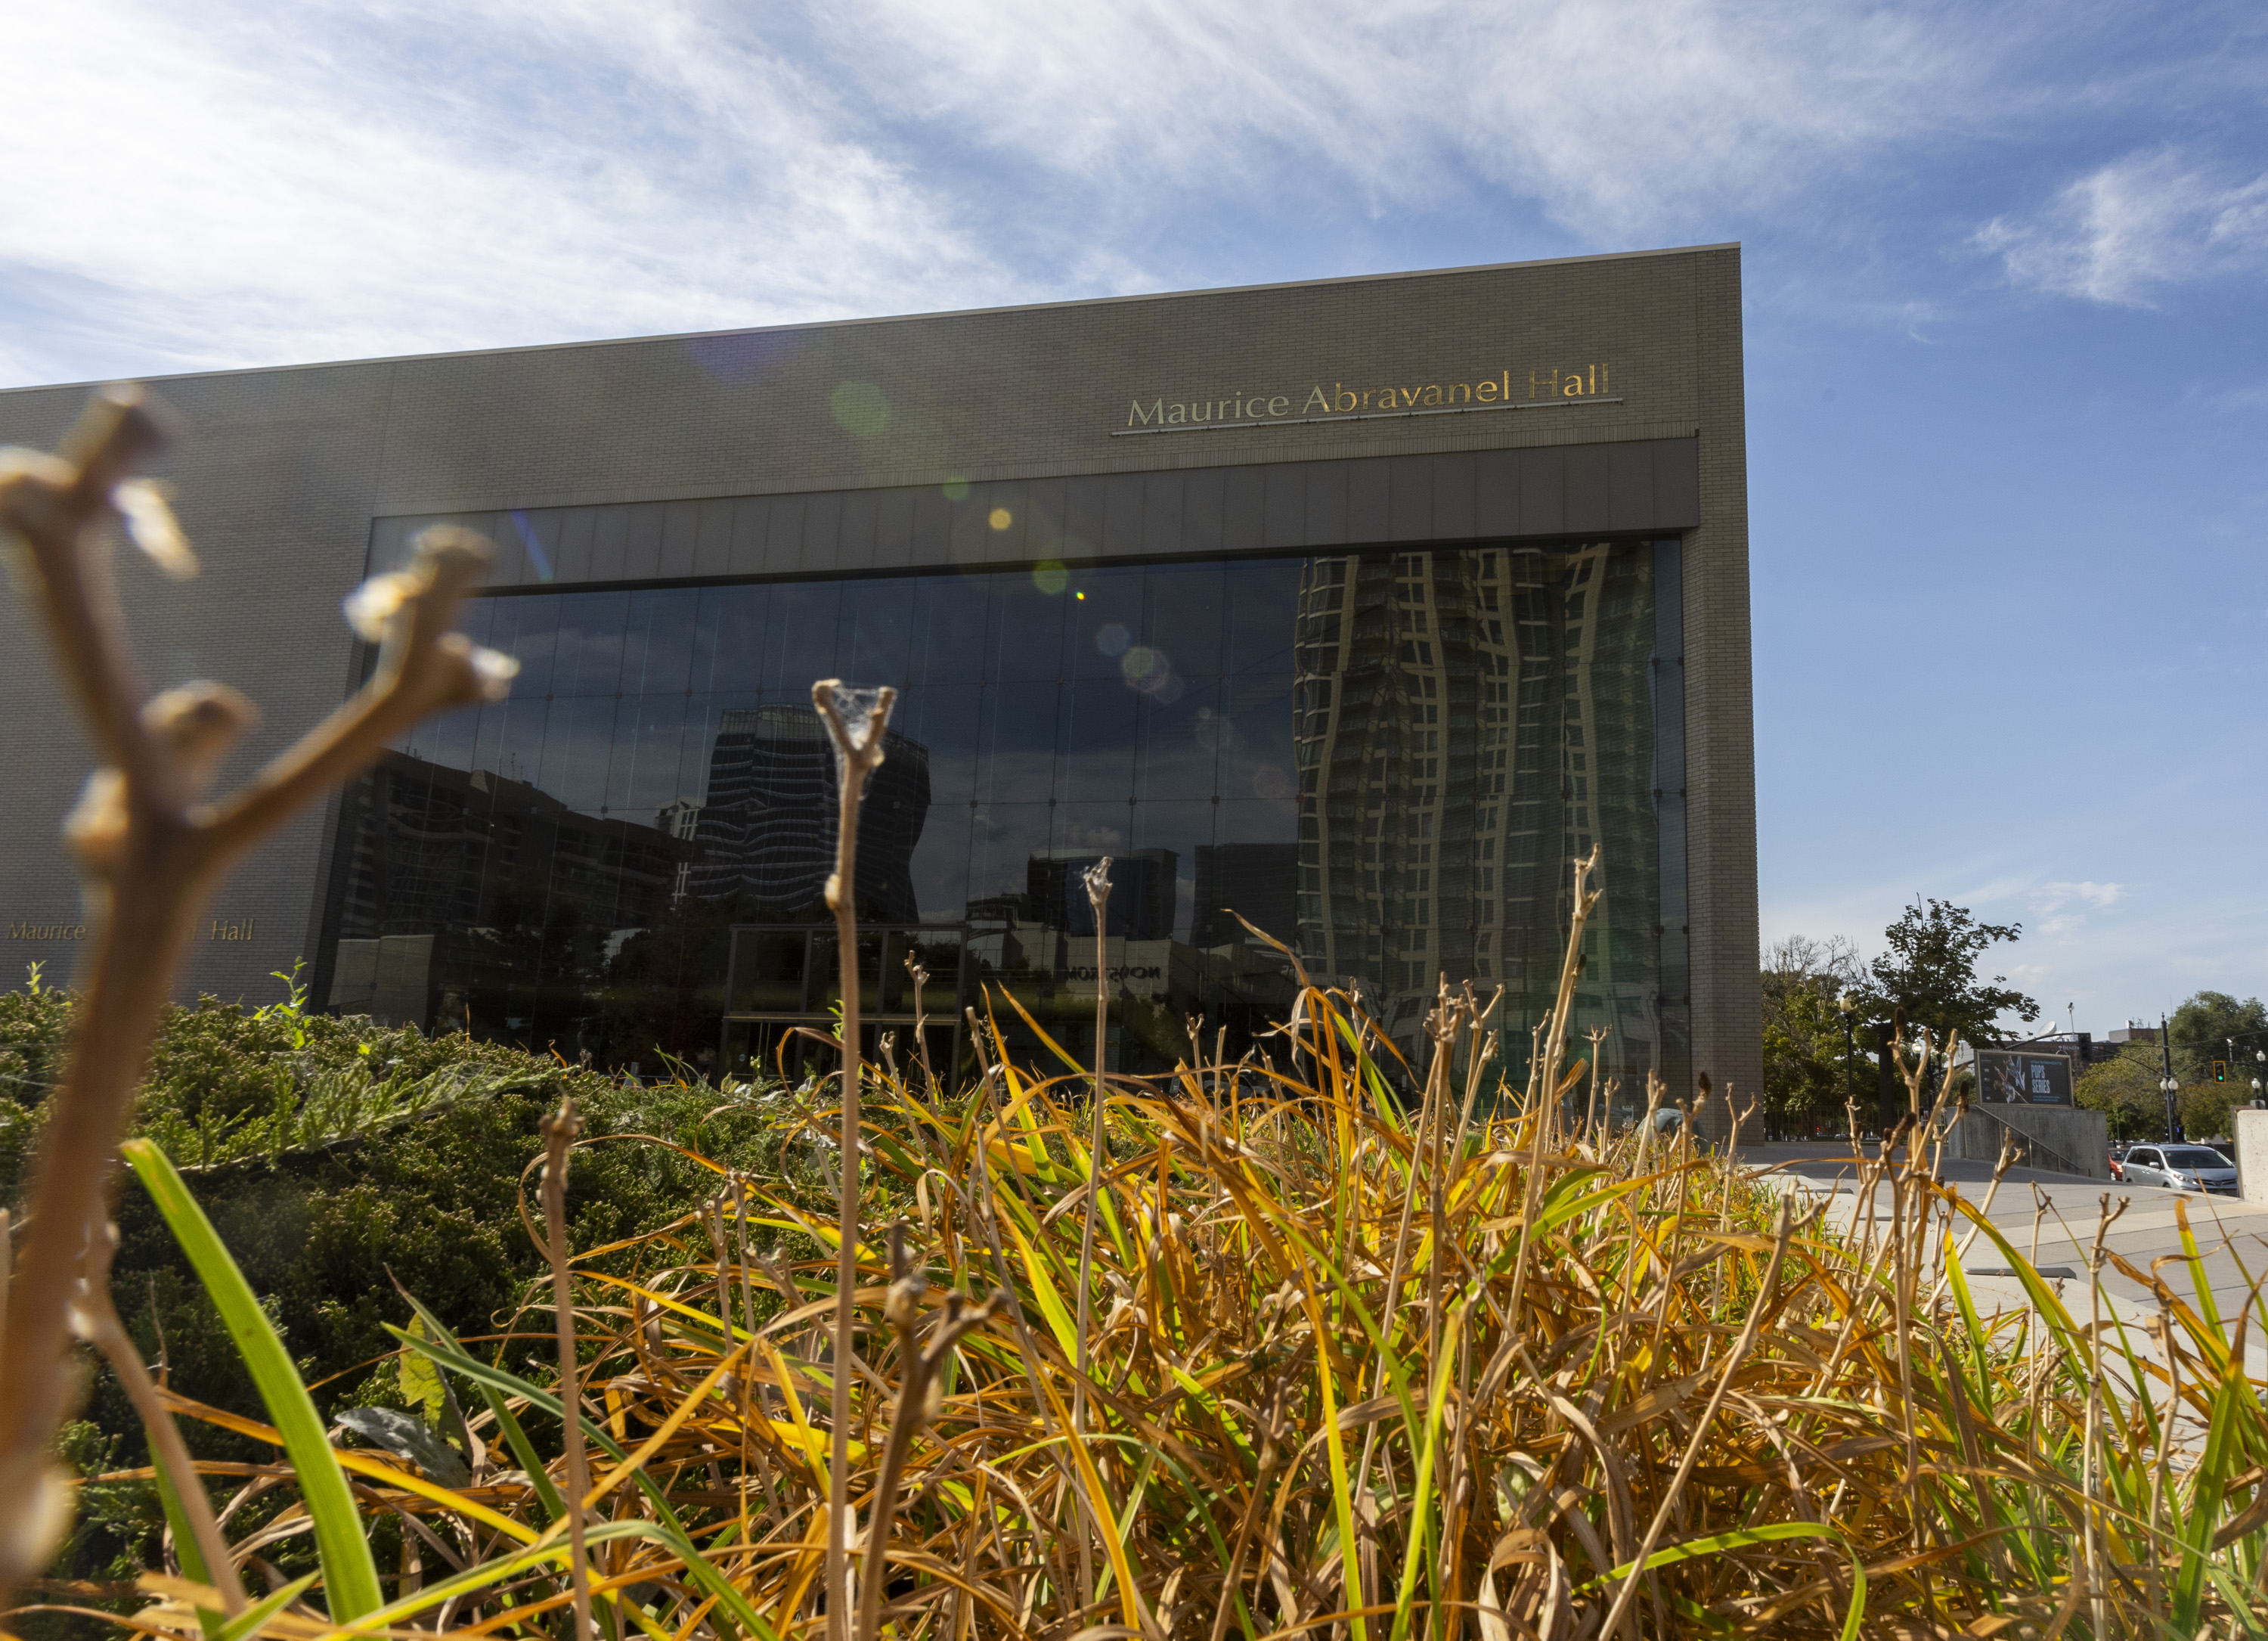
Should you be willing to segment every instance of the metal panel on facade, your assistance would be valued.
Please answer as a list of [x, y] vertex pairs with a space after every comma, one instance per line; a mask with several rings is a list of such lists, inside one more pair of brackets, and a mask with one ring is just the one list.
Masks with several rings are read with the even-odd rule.
[[699, 504], [688, 501], [669, 504], [664, 514], [658, 574], [660, 579], [688, 578], [697, 572], [699, 529]]
[[1435, 455], [1430, 462], [1432, 530], [1436, 540], [1467, 540], [1476, 536], [1476, 457], [1472, 453], [1452, 452]]
[[567, 509], [563, 526], [557, 570], [560, 581], [571, 584], [595, 580], [591, 572], [599, 509], [586, 506]]
[[852, 492], [846, 494], [840, 514], [838, 560], [841, 568], [865, 570], [876, 567], [876, 541], [880, 503], [878, 492]]
[[767, 565], [766, 538], [768, 534], [770, 505], [769, 498], [741, 499], [733, 503], [729, 570], [734, 575], [762, 574]]
[[1143, 483], [1142, 551], [1146, 555], [1166, 555], [1178, 551], [1182, 544], [1182, 512], [1184, 476], [1177, 471], [1151, 475]]
[[821, 493], [809, 496], [805, 507], [797, 567], [806, 572], [833, 568], [839, 560], [844, 496]]
[[912, 563], [914, 546], [915, 492], [900, 487], [878, 492], [874, 562], [880, 568], [900, 568]]
[[1619, 531], [1644, 529], [1654, 527], [1653, 468], [1652, 450], [1646, 444], [1605, 446], [1609, 462], [1609, 529]]
[[1474, 453], [1470, 458], [1475, 467], [1474, 531], [1483, 538], [1517, 536], [1521, 529], [1521, 453], [1517, 450], [1491, 450]]
[[1102, 482], [1104, 495], [1102, 530], [1098, 539], [1101, 550], [1106, 555], [1131, 557], [1141, 552], [1143, 543], [1143, 513], [1146, 480], [1141, 476], [1112, 476]]
[[728, 499], [710, 499], [699, 503], [695, 558], [695, 574], [711, 577], [726, 574], [730, 567], [734, 509], [733, 503]]
[[1376, 543], [1394, 539], [1390, 485], [1393, 464], [1388, 459], [1373, 458], [1346, 462], [1340, 476], [1344, 486], [1344, 540], [1351, 543]]
[[1562, 528], [1574, 534], [1603, 533], [1612, 529], [1609, 456], [1605, 446], [1572, 446], [1564, 450], [1565, 511]]
[[1305, 477], [1301, 468], [1292, 463], [1272, 465], [1265, 469], [1266, 492], [1263, 546], [1270, 549], [1296, 547], [1311, 539], [1307, 524]]
[[1390, 490], [1389, 539], [1398, 543], [1430, 540], [1437, 536], [1433, 520], [1434, 469], [1443, 458], [1434, 455], [1396, 457], [1387, 463]]
[[1657, 528], [1691, 528], [1700, 523], [1700, 497], [1697, 438], [1653, 440], [1653, 493]]
[[1307, 466], [1304, 477], [1306, 545], [1335, 546], [1349, 543], [1347, 525], [1350, 463], [1314, 463]]
[[1226, 484], [1225, 469], [1208, 468], [1189, 469], [1183, 474], [1181, 540], [1174, 551], [1185, 553], [1211, 553], [1220, 551], [1224, 543], [1223, 519]]
[[770, 574], [792, 573], [802, 567], [805, 517], [809, 499], [801, 495], [773, 498], [768, 521], [765, 571]]
[[596, 521], [591, 563], [591, 580], [602, 582], [625, 580], [630, 518], [628, 507], [602, 508]]
[[622, 573], [624, 579], [644, 580], [659, 576], [666, 506], [658, 503], [639, 503], [631, 506]]
[[1565, 504], [1565, 452], [1558, 447], [1520, 451], [1520, 525], [1518, 534], [1557, 536], [1567, 529]]

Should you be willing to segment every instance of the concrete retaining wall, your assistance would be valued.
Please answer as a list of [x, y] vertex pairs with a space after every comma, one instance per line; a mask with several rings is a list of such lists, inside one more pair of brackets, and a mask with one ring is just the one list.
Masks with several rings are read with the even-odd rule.
[[[2066, 1159], [2088, 1178], [2109, 1179], [2107, 1118], [2102, 1112], [2061, 1107], [1996, 1105], [1989, 1109], [1972, 1107], [1953, 1126], [1948, 1142], [1947, 1155], [1966, 1160], [1997, 1163], [2007, 1130], [2013, 1128]], [[2053, 1168], [2063, 1166], [2055, 1158], [2036, 1155], [2024, 1165]], [[2268, 1178], [2268, 1157], [2264, 1157], [2263, 1173]]]
[[2246, 1107], [2236, 1110], [2235, 1153], [2240, 1178], [2240, 1192], [2248, 1201], [2268, 1202], [2268, 1111]]

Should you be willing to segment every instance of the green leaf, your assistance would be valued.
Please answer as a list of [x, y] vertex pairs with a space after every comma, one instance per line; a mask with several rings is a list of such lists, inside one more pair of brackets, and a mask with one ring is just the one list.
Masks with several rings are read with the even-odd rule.
[[220, 1631], [220, 1641], [244, 1641], [256, 1635], [266, 1623], [312, 1586], [320, 1575], [308, 1574], [275, 1591], [226, 1623]]
[[325, 1434], [325, 1425], [275, 1330], [232, 1257], [163, 1152], [145, 1140], [126, 1142], [121, 1150], [165, 1217], [224, 1321], [285, 1445], [312, 1522], [331, 1617], [346, 1623], [377, 1608], [383, 1601], [379, 1578], [353, 1496]]
[[[1735, 1531], [1689, 1541], [1656, 1550], [1644, 1561], [1644, 1571], [1655, 1571], [1674, 1564], [1760, 1543], [1796, 1539], [1824, 1539], [1837, 1544], [1850, 1559], [1853, 1586], [1852, 1598], [1840, 1634], [1841, 1641], [1857, 1641], [1864, 1615], [1867, 1586], [1864, 1567], [1842, 1534], [1822, 1523], [1793, 1521]], [[1640, 1563], [1634, 1560], [1581, 1586], [1577, 1593], [1587, 1593], [1640, 1571]]]
[[2195, 1635], [2201, 1613], [2213, 1541], [2223, 1512], [2228, 1479], [2242, 1441], [2242, 1429], [2248, 1412], [2258, 1408], [2242, 1359], [2232, 1356], [2213, 1401], [2205, 1453], [2191, 1478], [2186, 1513], [2178, 1531], [2183, 1551], [2175, 1583], [2170, 1617], [2174, 1634]]
[[[482, 1379], [472, 1380], [488, 1406], [523, 1473], [528, 1475], [549, 1520], [556, 1521], [564, 1514], [564, 1504], [524, 1430], [498, 1389]], [[435, 1355], [428, 1342], [458, 1355], [467, 1355], [454, 1335], [415, 1295], [401, 1291], [415, 1312], [412, 1328], [399, 1334], [421, 1359]], [[438, 1381], [438, 1364], [433, 1370]]]
[[[398, 1372], [401, 1392], [406, 1402], [423, 1409], [426, 1422], [438, 1425], [446, 1405], [446, 1396], [439, 1374], [428, 1359], [416, 1351], [404, 1351], [398, 1359]], [[415, 1336], [424, 1337], [424, 1323], [421, 1317], [413, 1319], [409, 1331]]]
[[[160, 1501], [183, 1573], [192, 1581], [210, 1586], [214, 1583], [212, 1572], [205, 1562], [163, 1453], [153, 1441], [151, 1451]], [[222, 1635], [224, 1614], [200, 1607], [196, 1611], [205, 1635], [217, 1641]]]

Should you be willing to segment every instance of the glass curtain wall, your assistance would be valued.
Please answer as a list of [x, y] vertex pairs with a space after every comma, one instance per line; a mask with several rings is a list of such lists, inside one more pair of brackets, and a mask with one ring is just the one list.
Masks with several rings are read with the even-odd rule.
[[809, 687], [823, 676], [900, 689], [885, 758], [863, 804], [858, 882], [862, 1009], [911, 1056], [915, 961], [935, 1060], [966, 1053], [952, 1026], [962, 1007], [990, 1005], [1012, 1041], [1040, 1048], [1009, 999], [1079, 1056], [1093, 1050], [1097, 928], [1077, 874], [1105, 854], [1116, 863], [1101, 933], [1114, 1064], [1140, 1073], [1187, 1057], [1192, 1026], [1238, 1053], [1287, 1012], [1292, 966], [1255, 928], [1298, 951], [1316, 979], [1356, 986], [1396, 1039], [1412, 1049], [1437, 976], [1507, 987], [1506, 1040], [1520, 1044], [1555, 986], [1571, 855], [1603, 841], [1607, 897], [1583, 980], [1583, 1018], [1609, 1029], [1607, 1064], [1676, 1072], [1683, 1038], [1682, 772], [1662, 775], [1664, 743], [1682, 746], [1683, 694], [1674, 620], [1675, 543], [1257, 560], [490, 596], [468, 606], [467, 631], [522, 661], [512, 699], [420, 726], [346, 795], [335, 857], [317, 993], [332, 1009], [504, 1039], [651, 1075], [672, 1058], [712, 1074], [794, 1060], [840, 1008], [837, 953], [822, 897], [835, 825], [833, 774]]

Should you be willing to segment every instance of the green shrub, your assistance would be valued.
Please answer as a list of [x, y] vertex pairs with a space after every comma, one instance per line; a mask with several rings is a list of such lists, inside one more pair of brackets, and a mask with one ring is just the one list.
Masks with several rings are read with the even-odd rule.
[[[284, 1004], [251, 1011], [211, 998], [170, 1009], [137, 1098], [133, 1126], [173, 1156], [284, 1338], [325, 1413], [399, 1399], [386, 1326], [410, 1320], [397, 1281], [470, 1341], [509, 1327], [529, 1282], [546, 1268], [521, 1215], [522, 1172], [541, 1153], [541, 1121], [570, 1094], [584, 1115], [585, 1138], [642, 1133], [776, 1181], [787, 1172], [782, 1118], [793, 1112], [793, 1097], [775, 1086], [674, 1083], [640, 1087], [510, 1047], [305, 1013], [295, 996]], [[113, 1293], [122, 1320], [180, 1393], [255, 1418], [265, 1416], [239, 1356], [153, 1205], [129, 1179], [120, 1189]], [[633, 1236], [674, 1220], [717, 1188], [717, 1175], [663, 1146], [600, 1143], [580, 1151], [571, 1176], [571, 1240], [583, 1248]], [[19, 1212], [77, 1005], [70, 993], [46, 987], [0, 994], [0, 1197]], [[59, 1576], [99, 1578], [142, 1563], [130, 1536], [155, 1521], [144, 1486], [119, 1483], [128, 1490], [85, 1512]], [[99, 1374], [69, 1456], [85, 1475], [147, 1463], [144, 1437], [120, 1388]], [[202, 1456], [247, 1460], [270, 1456], [253, 1445], [194, 1423], [186, 1431]], [[548, 1312], [507, 1354], [549, 1349]], [[831, 1200], [807, 1154], [807, 1194], [816, 1205]]]

